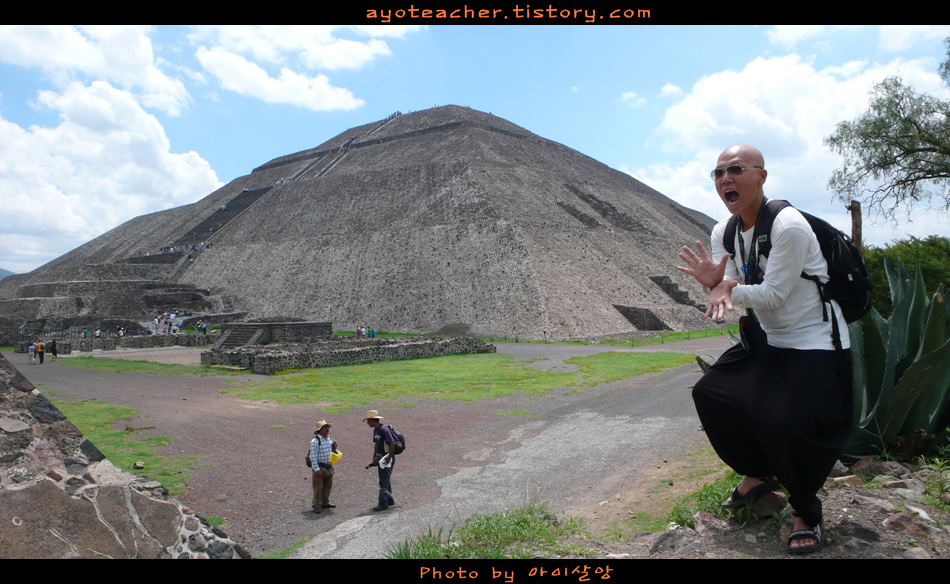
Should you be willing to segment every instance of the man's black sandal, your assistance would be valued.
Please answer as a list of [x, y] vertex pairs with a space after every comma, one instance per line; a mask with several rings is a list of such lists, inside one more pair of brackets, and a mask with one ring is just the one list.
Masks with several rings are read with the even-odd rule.
[[[794, 531], [787, 536], [787, 551], [792, 554], [803, 554], [816, 552], [824, 548], [825, 542], [823, 531], [823, 521], [816, 526], [810, 529], [800, 530]], [[803, 546], [792, 546], [792, 542], [799, 540], [809, 540], [814, 540], [815, 543]]]
[[729, 509], [733, 509], [740, 508], [753, 501], [760, 496], [774, 491], [780, 488], [780, 483], [772, 478], [763, 478], [763, 483], [752, 488], [744, 495], [740, 494], [739, 489], [741, 482], [733, 490], [729, 500], [722, 503], [722, 507]]

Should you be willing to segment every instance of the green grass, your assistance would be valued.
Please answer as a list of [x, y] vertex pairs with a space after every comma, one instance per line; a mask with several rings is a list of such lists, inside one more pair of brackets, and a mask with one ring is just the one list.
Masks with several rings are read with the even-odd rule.
[[500, 410], [495, 413], [502, 415], [510, 415], [518, 417], [523, 417], [532, 415], [530, 411], [518, 409], [519, 410]]
[[696, 331], [678, 332], [674, 332], [637, 339], [630, 339], [627, 341], [616, 341], [604, 340], [601, 344], [619, 344], [633, 346], [643, 346], [712, 337], [727, 335], [731, 333], [738, 336], [738, 325], [733, 325], [728, 327], [707, 329]]
[[436, 532], [431, 530], [403, 543], [392, 545], [385, 557], [389, 559], [526, 559], [570, 554], [582, 555], [588, 552], [581, 546], [562, 543], [566, 537], [586, 537], [586, 529], [582, 521], [570, 517], [558, 519], [544, 505], [534, 504], [511, 511], [504, 511], [488, 515], [476, 515], [455, 526], [445, 535], [441, 529]]
[[498, 337], [476, 337], [486, 342], [546, 343], [555, 344], [598, 345], [627, 346], [642, 346], [726, 335], [730, 333], [738, 334], [738, 325], [732, 325], [727, 327], [717, 327], [693, 331], [664, 333], [641, 338], [616, 339], [608, 338], [600, 339], [596, 341], [580, 340], [554, 341], [542, 340], [527, 340]]
[[[139, 412], [133, 409], [92, 399], [72, 402], [51, 398], [52, 403], [117, 467], [127, 472], [145, 475], [162, 483], [174, 497], [184, 491], [187, 472], [202, 465], [200, 456], [168, 458], [156, 454], [156, 450], [173, 442], [173, 438], [159, 436], [144, 438], [135, 435], [140, 431], [148, 428], [133, 428], [113, 429], [114, 424], [132, 419]], [[138, 471], [132, 467], [137, 460], [145, 463], [144, 469]]]
[[668, 522], [677, 524], [683, 527], [695, 527], [694, 515], [701, 511], [722, 517], [728, 517], [731, 512], [722, 508], [722, 502], [728, 499], [736, 485], [744, 478], [730, 469], [725, 472], [723, 476], [712, 482], [704, 485], [697, 491], [675, 502], [668, 518]]
[[234, 372], [199, 365], [163, 364], [140, 360], [131, 360], [112, 358], [88, 357], [71, 357], [57, 360], [55, 364], [78, 369], [82, 369], [113, 373], [125, 372], [139, 374], [172, 375], [194, 375], [198, 376], [221, 375], [228, 375]]
[[291, 547], [273, 552], [264, 557], [264, 559], [283, 559], [294, 551], [306, 545], [310, 540], [310, 538], [305, 538], [297, 540]]
[[564, 360], [567, 364], [577, 365], [581, 378], [591, 383], [607, 383], [622, 380], [634, 376], [658, 372], [682, 365], [693, 363], [696, 355], [683, 353], [640, 353], [606, 352], [583, 357], [575, 357]]
[[462, 355], [306, 370], [277, 376], [273, 380], [252, 384], [242, 383], [223, 391], [245, 399], [270, 401], [283, 405], [303, 403], [320, 403], [326, 413], [344, 413], [370, 403], [393, 402], [406, 398], [421, 400], [453, 400], [467, 403], [519, 393], [526, 396], [541, 396], [557, 387], [574, 386], [592, 387], [600, 383], [614, 381], [692, 362], [694, 355], [680, 354], [606, 353], [567, 360], [579, 368], [578, 373], [544, 371], [525, 367], [526, 362], [516, 360], [509, 355], [499, 354]]

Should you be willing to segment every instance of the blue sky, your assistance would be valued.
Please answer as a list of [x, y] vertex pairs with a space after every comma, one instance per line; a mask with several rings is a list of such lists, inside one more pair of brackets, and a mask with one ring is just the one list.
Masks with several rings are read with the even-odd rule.
[[[725, 212], [707, 176], [721, 150], [735, 143], [751, 143], [763, 151], [769, 173], [766, 195], [787, 199], [849, 231], [850, 219], [827, 189], [827, 179], [840, 162], [821, 142], [839, 123], [864, 113], [873, 85], [894, 74], [919, 91], [950, 100], [950, 93], [937, 74], [950, 26], [448, 26], [98, 26], [1, 26], [0, 34], [0, 267], [18, 273], [32, 270], [135, 216], [192, 202], [275, 157], [310, 148], [345, 130], [392, 114], [451, 104], [487, 111], [634, 176], [681, 203], [720, 219]], [[950, 235], [946, 213], [921, 208], [897, 225], [865, 216], [865, 242], [879, 245], [909, 235]]]

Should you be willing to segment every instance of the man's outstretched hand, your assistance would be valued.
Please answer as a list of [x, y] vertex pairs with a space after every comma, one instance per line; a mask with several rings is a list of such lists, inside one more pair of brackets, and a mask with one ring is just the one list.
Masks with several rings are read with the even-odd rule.
[[699, 256], [688, 246], [683, 246], [683, 252], [678, 255], [689, 267], [677, 267], [679, 271], [693, 276], [697, 281], [708, 289], [712, 289], [721, 283], [724, 277], [726, 263], [730, 256], [725, 253], [718, 263], [714, 262], [701, 242], [697, 241], [696, 245], [699, 252]]

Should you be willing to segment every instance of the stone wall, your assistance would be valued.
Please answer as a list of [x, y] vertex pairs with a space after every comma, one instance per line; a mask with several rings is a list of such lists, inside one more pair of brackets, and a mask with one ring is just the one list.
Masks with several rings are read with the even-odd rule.
[[86, 280], [84, 281], [47, 282], [24, 285], [18, 291], [21, 298], [77, 297], [99, 294], [104, 291], [127, 290], [135, 290], [143, 288], [153, 282], [149, 280]]
[[[58, 354], [70, 354], [73, 350], [81, 352], [90, 352], [94, 350], [114, 350], [118, 348], [126, 348], [135, 349], [180, 346], [185, 347], [200, 347], [213, 345], [220, 336], [216, 333], [211, 334], [179, 334], [147, 335], [116, 337], [107, 337], [64, 340], [57, 339]], [[17, 339], [14, 344], [16, 353], [27, 353], [29, 345], [36, 338], [32, 336], [27, 339]]]
[[354, 339], [321, 343], [297, 344], [290, 343], [242, 347], [230, 350], [214, 349], [201, 353], [201, 364], [206, 365], [220, 365], [250, 369], [259, 374], [271, 374], [277, 371], [424, 358], [466, 353], [492, 353], [496, 351], [496, 347], [474, 338], [464, 337], [442, 338], [426, 338], [408, 337], [397, 339]]
[[0, 354], [0, 557], [9, 559], [74, 558], [250, 558], [249, 554], [226, 535], [172, 497], [158, 481], [124, 472], [116, 467], [41, 393]]

